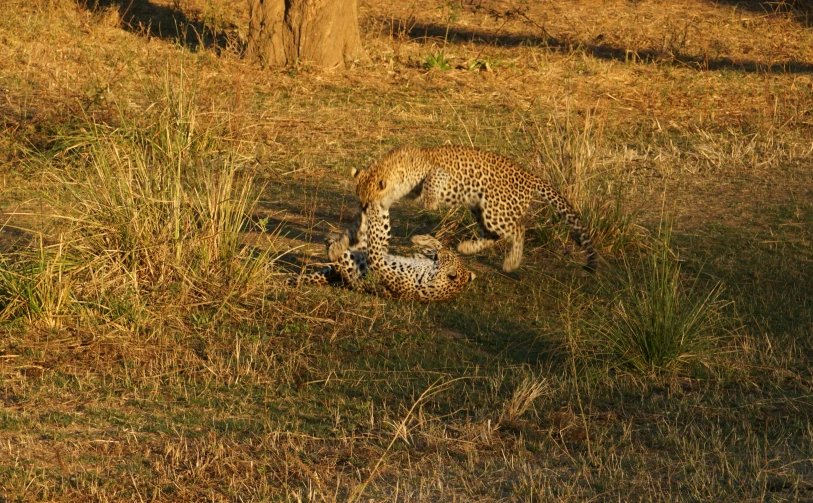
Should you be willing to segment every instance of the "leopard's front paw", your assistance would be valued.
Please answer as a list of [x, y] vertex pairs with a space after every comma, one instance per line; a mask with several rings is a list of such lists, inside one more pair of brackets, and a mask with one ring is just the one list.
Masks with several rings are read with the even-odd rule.
[[326, 238], [327, 252], [329, 260], [334, 263], [337, 262], [342, 255], [349, 247], [349, 237], [347, 233], [342, 234], [331, 234]]

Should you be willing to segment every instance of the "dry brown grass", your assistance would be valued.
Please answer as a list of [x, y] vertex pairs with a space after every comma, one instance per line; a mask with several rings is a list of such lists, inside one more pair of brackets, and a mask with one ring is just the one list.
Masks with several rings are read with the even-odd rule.
[[[12, 0], [0, 22], [0, 433], [0, 500], [418, 501], [750, 500], [806, 501], [813, 490], [811, 378], [810, 224], [813, 220], [813, 34], [803, 8], [770, 10], [772, 3], [622, 1], [566, 2], [361, 3], [363, 38], [371, 60], [344, 73], [323, 73], [305, 65], [266, 72], [241, 62], [239, 51], [246, 24], [244, 1], [141, 1], [132, 12], [124, 4]], [[356, 211], [348, 172], [398, 144], [434, 144], [467, 143], [504, 153], [552, 177], [599, 229], [605, 275], [624, 269], [620, 253], [639, 254], [665, 211], [674, 216], [673, 250], [683, 279], [702, 289], [722, 282], [738, 330], [676, 373], [651, 376], [628, 370], [603, 353], [592, 313], [611, 310], [613, 300], [561, 253], [562, 236], [541, 208], [519, 276], [498, 274], [499, 250], [468, 260], [479, 279], [454, 303], [428, 306], [378, 299], [339, 290], [292, 291], [279, 287], [278, 274], [324, 258], [319, 239]], [[431, 213], [405, 204], [394, 209], [397, 237], [441, 228], [459, 239], [473, 223], [463, 212]], [[424, 59], [441, 51], [452, 60], [448, 71], [426, 70]]]

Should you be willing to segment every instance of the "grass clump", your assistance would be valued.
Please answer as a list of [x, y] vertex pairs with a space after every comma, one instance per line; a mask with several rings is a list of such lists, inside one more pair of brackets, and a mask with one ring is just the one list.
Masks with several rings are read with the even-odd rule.
[[517, 424], [525, 412], [533, 405], [534, 401], [549, 392], [550, 385], [545, 377], [528, 373], [524, 378], [514, 389], [510, 398], [505, 401], [499, 419], [498, 424], [504, 424], [508, 425]]
[[184, 84], [167, 79], [163, 93], [149, 109], [143, 120], [131, 120], [123, 115], [117, 128], [91, 123], [84, 133], [63, 139], [71, 158], [67, 169], [52, 171], [54, 182], [65, 189], [53, 203], [68, 226], [72, 252], [82, 264], [87, 264], [90, 277], [82, 289], [89, 303], [107, 312], [140, 311], [147, 306], [169, 306], [174, 312], [180, 306], [217, 304], [218, 309], [226, 308], [256, 291], [253, 287], [262, 284], [266, 254], [254, 258], [251, 250], [241, 245], [241, 234], [256, 202], [259, 189], [255, 187], [251, 176], [244, 175], [238, 151], [217, 130], [217, 125], [202, 125], [196, 112], [194, 92], [184, 90]]
[[440, 51], [428, 54], [424, 57], [423, 62], [425, 68], [430, 70], [434, 69], [443, 71], [451, 69], [451, 62], [452, 58], [446, 54], [445, 50], [440, 50]]
[[626, 262], [620, 281], [605, 285], [615, 293], [608, 316], [597, 313], [605, 322], [599, 329], [601, 342], [620, 366], [644, 374], [676, 370], [682, 365], [693, 362], [707, 363], [710, 359], [712, 351], [725, 328], [724, 309], [729, 303], [721, 298], [722, 288], [718, 282], [704, 293], [697, 279], [687, 284], [682, 277], [680, 265], [670, 251], [671, 229], [667, 227], [660, 229], [658, 238], [649, 253], [636, 266]]
[[68, 315], [74, 303], [73, 288], [75, 267], [65, 256], [64, 242], [52, 247], [46, 247], [40, 238], [36, 251], [32, 253], [23, 253], [18, 256], [11, 257], [0, 254], [0, 323], [21, 319], [25, 320], [30, 324], [50, 329], [61, 328], [64, 317]]
[[624, 180], [624, 169], [604, 147], [604, 121], [595, 119], [595, 114], [588, 110], [580, 121], [568, 107], [562, 118], [552, 114], [546, 124], [534, 121], [536, 161], [547, 180], [575, 206], [592, 235], [594, 246], [607, 252], [614, 253], [639, 243], [640, 227], [634, 223], [635, 213], [628, 210], [630, 197], [628, 180]]

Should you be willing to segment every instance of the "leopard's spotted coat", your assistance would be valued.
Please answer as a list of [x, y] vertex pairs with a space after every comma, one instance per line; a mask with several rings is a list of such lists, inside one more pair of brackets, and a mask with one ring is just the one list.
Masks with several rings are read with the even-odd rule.
[[500, 238], [507, 240], [510, 246], [503, 264], [503, 271], [514, 271], [522, 260], [524, 237], [523, 217], [534, 198], [542, 196], [571, 229], [570, 235], [587, 253], [586, 269], [594, 273], [597, 266], [597, 255], [593, 248], [590, 235], [573, 206], [550, 185], [536, 175], [524, 170], [505, 157], [487, 151], [461, 146], [446, 146], [423, 148], [405, 146], [394, 149], [377, 160], [367, 169], [352, 172], [357, 184], [357, 193], [363, 207], [377, 201], [386, 210], [396, 201], [405, 196], [417, 197], [426, 209], [436, 209], [440, 204], [463, 205], [469, 208], [482, 229], [482, 238], [459, 243], [457, 250], [464, 254], [472, 254], [492, 246]]

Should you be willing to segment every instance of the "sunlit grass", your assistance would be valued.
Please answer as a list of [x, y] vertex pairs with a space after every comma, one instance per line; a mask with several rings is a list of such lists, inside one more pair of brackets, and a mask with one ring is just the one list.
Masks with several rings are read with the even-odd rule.
[[144, 310], [183, 312], [191, 306], [216, 306], [216, 311], [229, 310], [265, 288], [270, 262], [267, 249], [257, 254], [241, 243], [241, 234], [252, 227], [248, 222], [261, 189], [245, 165], [240, 154], [223, 136], [216, 121], [201, 122], [197, 109], [195, 90], [182, 78], [176, 81], [167, 76], [158, 92], [151, 91], [156, 100], [144, 117], [121, 116], [117, 127], [91, 122], [76, 132], [59, 137], [59, 145], [69, 156], [58, 165], [44, 167], [56, 190], [48, 194], [66, 243], [65, 253], [84, 267], [84, 277], [76, 293], [87, 307], [113, 319], [143, 320]]
[[0, 255], [0, 322], [24, 319], [29, 323], [51, 329], [62, 327], [63, 318], [68, 316], [74, 307], [75, 299], [73, 289], [76, 278], [77, 264], [70, 261], [65, 255], [65, 246], [63, 242], [47, 248], [40, 238], [34, 250], [29, 253], [18, 253], [11, 256]]
[[641, 227], [635, 223], [636, 212], [631, 199], [630, 181], [618, 156], [610, 152], [605, 133], [605, 122], [603, 117], [589, 110], [580, 118], [568, 107], [560, 114], [553, 113], [547, 120], [535, 120], [533, 142], [535, 146], [539, 172], [576, 208], [591, 234], [595, 247], [611, 254], [639, 244], [641, 235]]

